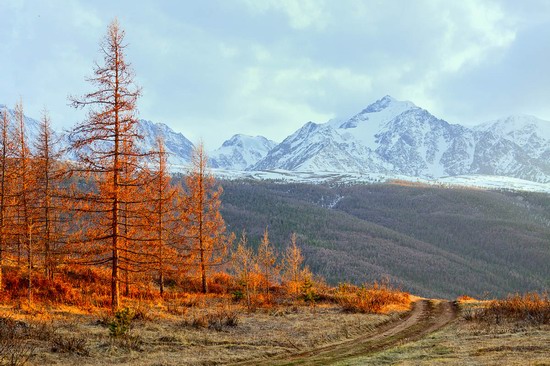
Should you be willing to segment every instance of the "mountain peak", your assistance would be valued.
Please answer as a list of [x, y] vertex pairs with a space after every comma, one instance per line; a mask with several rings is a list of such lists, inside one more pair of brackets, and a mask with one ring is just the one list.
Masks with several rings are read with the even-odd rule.
[[275, 144], [263, 136], [257, 135], [259, 136], [254, 136], [243, 134], [235, 134], [229, 139], [223, 142], [222, 147], [228, 147], [235, 146], [242, 147], [245, 145], [264, 144]]
[[222, 146], [215, 150], [210, 155], [210, 167], [234, 170], [243, 170], [254, 164], [266, 155], [277, 143], [262, 136], [253, 136], [242, 134], [235, 134], [230, 139], [225, 141]]
[[367, 121], [369, 125], [369, 129], [379, 129], [386, 123], [406, 111], [419, 108], [416, 105], [408, 101], [399, 101], [389, 95], [387, 95], [371, 104], [366, 108], [339, 126], [339, 127], [344, 129], [355, 128]]
[[412, 102], [406, 101], [399, 101], [389, 95], [387, 95], [382, 98], [371, 104], [360, 113], [375, 113], [380, 112], [391, 107], [397, 106], [402, 107], [398, 109], [408, 109], [416, 107]]

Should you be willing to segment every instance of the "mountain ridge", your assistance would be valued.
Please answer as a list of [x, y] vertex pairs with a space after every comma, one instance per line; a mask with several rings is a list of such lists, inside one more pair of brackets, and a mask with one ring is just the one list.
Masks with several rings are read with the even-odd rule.
[[[436, 179], [448, 176], [461, 176], [474, 174], [504, 176], [539, 182], [550, 182], [550, 122], [528, 115], [512, 115], [470, 127], [459, 124], [451, 124], [409, 101], [400, 101], [387, 95], [348, 118], [334, 119], [324, 123], [308, 122], [277, 144], [263, 136], [234, 135], [219, 147], [209, 153], [210, 167], [217, 169], [240, 171], [261, 171], [284, 170], [294, 172], [319, 172], [402, 175], [426, 179]], [[162, 137], [165, 141], [170, 164], [181, 167], [188, 165], [194, 145], [182, 133], [176, 132], [166, 124], [140, 119], [138, 125], [138, 130], [145, 138], [137, 143], [141, 151], [154, 150], [157, 138]], [[29, 135], [33, 134], [37, 121], [27, 116]]]
[[[347, 120], [332, 120], [312, 130], [309, 122], [292, 134], [249, 170], [271, 170], [280, 169], [294, 171], [306, 167], [325, 168], [321, 171], [371, 173], [391, 173], [433, 179], [448, 176], [473, 174], [500, 175], [543, 182], [550, 182], [550, 166], [546, 161], [550, 154], [550, 122], [527, 116], [507, 117], [471, 128], [458, 124], [451, 124], [408, 101], [399, 101], [387, 95]], [[500, 132], [502, 123], [512, 126], [506, 134]], [[328, 138], [327, 130], [331, 132]]]

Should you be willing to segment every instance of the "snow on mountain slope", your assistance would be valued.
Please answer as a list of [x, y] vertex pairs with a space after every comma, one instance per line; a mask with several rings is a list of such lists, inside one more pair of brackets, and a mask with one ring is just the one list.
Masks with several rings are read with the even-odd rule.
[[339, 132], [345, 137], [352, 136], [363, 144], [364, 146], [374, 150], [378, 147], [377, 134], [386, 127], [389, 122], [406, 111], [420, 109], [411, 102], [406, 101], [404, 102], [398, 101], [388, 95], [372, 104], [356, 115], [352, 117], [338, 126]]
[[479, 174], [502, 175], [544, 182], [550, 181], [550, 166], [547, 162], [550, 157], [550, 123], [533, 118], [512, 117], [473, 129], [441, 120], [410, 102], [396, 100], [389, 96], [385, 96], [354, 116], [346, 120], [335, 119], [320, 125], [309, 122], [275, 148], [251, 169], [265, 170], [282, 169], [297, 171], [307, 169], [313, 171], [390, 173], [426, 178], [435, 178], [466, 174]]
[[550, 156], [550, 121], [545, 121], [533, 116], [525, 115], [513, 115], [494, 121], [484, 123], [475, 127], [474, 130], [485, 133], [489, 132], [501, 138], [511, 141], [519, 146], [531, 157], [548, 159]]
[[309, 122], [269, 152], [266, 157], [248, 170], [256, 170], [279, 169], [298, 171], [349, 171], [353, 172], [378, 171], [385, 171], [384, 167], [372, 158], [372, 151], [351, 139], [347, 139], [342, 136], [329, 124], [317, 124]]
[[137, 145], [141, 152], [153, 151], [157, 150], [157, 140], [160, 136], [164, 140], [166, 151], [168, 154], [168, 164], [186, 164], [190, 162], [190, 159], [194, 145], [184, 135], [173, 130], [165, 124], [161, 123], [156, 123], [143, 119], [138, 121], [137, 128], [137, 133], [143, 137], [143, 140], [138, 140]]
[[[485, 175], [462, 175], [432, 179], [426, 179], [389, 173], [387, 174], [365, 173], [313, 172], [276, 170], [262, 171], [242, 171], [214, 169], [213, 173], [218, 179], [229, 180], [265, 180], [280, 183], [330, 184], [361, 184], [386, 183], [403, 184], [403, 182], [410, 182], [415, 184], [428, 185], [450, 188], [457, 187], [480, 189], [523, 191], [550, 193], [550, 185], [532, 181], [509, 177]], [[186, 171], [181, 166], [181, 172]]]
[[[165, 124], [152, 122], [145, 120], [139, 120], [137, 126], [137, 132], [144, 138], [137, 141], [137, 147], [142, 152], [153, 151], [157, 149], [157, 138], [162, 137], [165, 142], [166, 150], [169, 155], [167, 160], [171, 164], [187, 164], [190, 160], [193, 144], [186, 138], [181, 133], [177, 133]], [[40, 134], [40, 122], [25, 115], [25, 125], [26, 137], [31, 151]], [[70, 142], [68, 136], [64, 133], [54, 131], [54, 135], [59, 141], [58, 149], [63, 150], [68, 149]], [[0, 110], [7, 109], [13, 124], [15, 120], [15, 114], [14, 110], [0, 104]], [[75, 158], [74, 154], [68, 151], [66, 158], [71, 160]]]
[[[531, 116], [511, 116], [470, 128], [441, 120], [411, 102], [396, 100], [389, 96], [385, 96], [350, 118], [331, 120], [323, 124], [308, 122], [278, 145], [260, 136], [235, 135], [210, 155], [211, 166], [215, 168], [255, 171], [283, 170], [288, 171], [327, 174], [376, 174], [409, 176], [424, 179], [442, 179], [448, 176], [468, 175], [475, 174], [507, 176], [539, 182], [550, 182], [550, 123]], [[191, 142], [165, 125], [144, 120], [139, 120], [138, 132], [145, 138], [137, 144], [143, 152], [156, 149], [156, 138], [163, 136], [170, 156], [169, 161], [172, 165], [182, 166], [188, 164], [193, 146]], [[26, 118], [26, 129], [30, 142], [38, 136], [38, 121]]]
[[243, 170], [253, 165], [268, 154], [267, 153], [278, 144], [276, 142], [269, 140], [262, 136], [250, 136], [241, 134], [237, 134], [232, 137], [223, 143], [221, 147], [210, 153], [209, 158], [210, 167], [217, 168]]
[[[472, 159], [473, 151], [473, 134], [466, 128], [437, 119], [426, 111], [409, 102], [397, 101], [388, 95], [369, 106], [358, 114], [345, 121], [333, 120], [321, 125], [316, 125], [310, 122], [270, 152], [254, 169], [276, 169], [299, 170], [308, 167], [322, 171], [383, 173], [390, 172], [414, 176], [433, 177], [465, 173]], [[448, 155], [454, 152], [453, 159]]]
[[[41, 123], [37, 120], [24, 115], [25, 138], [31, 152], [35, 150], [35, 145], [40, 135], [40, 125]], [[11, 121], [11, 126], [12, 130], [20, 128], [19, 126], [15, 126], [15, 111], [0, 103], [0, 113], [7, 109], [9, 117]], [[61, 135], [54, 131], [54, 138], [59, 139]]]

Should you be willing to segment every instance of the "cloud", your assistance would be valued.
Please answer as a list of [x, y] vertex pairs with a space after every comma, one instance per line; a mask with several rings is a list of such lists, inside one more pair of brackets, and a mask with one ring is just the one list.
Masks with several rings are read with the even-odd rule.
[[254, 13], [264, 15], [272, 11], [283, 13], [287, 17], [289, 25], [295, 29], [303, 29], [310, 28], [321, 29], [325, 28], [331, 19], [330, 13], [327, 8], [327, 2], [323, 0], [303, 0], [299, 1], [291, 0], [265, 0], [261, 1], [253, 0], [243, 0], [243, 3]]
[[127, 32], [128, 59], [133, 65], [144, 94], [138, 104], [143, 118], [166, 123], [191, 138], [203, 137], [208, 148], [215, 147], [235, 133], [264, 134], [273, 139], [281, 139], [309, 120], [321, 123], [330, 118], [352, 115], [385, 94], [412, 101], [439, 116], [458, 122], [504, 113], [529, 112], [527, 108], [545, 113], [545, 109], [536, 107], [548, 96], [543, 82], [547, 65], [550, 49], [543, 46], [550, 33], [550, 4], [534, 0], [526, 4], [510, 1], [444, 1], [432, 0], [404, 1], [257, 0], [190, 2], [148, 2], [136, 6], [129, 1], [53, 1], [35, 3], [5, 0], [0, 5], [1, 14], [10, 14], [0, 31], [0, 50], [5, 57], [0, 60], [3, 73], [0, 103], [13, 103], [21, 94], [30, 114], [37, 115], [45, 104], [51, 110], [54, 123], [68, 126], [85, 115], [66, 108], [66, 94], [80, 94], [90, 89], [83, 79], [92, 72], [93, 61], [99, 58], [98, 45], [108, 23], [117, 15]]

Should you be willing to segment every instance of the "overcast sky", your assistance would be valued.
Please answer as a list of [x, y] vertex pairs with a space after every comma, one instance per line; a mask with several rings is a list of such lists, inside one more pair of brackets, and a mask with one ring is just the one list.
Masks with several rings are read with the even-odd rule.
[[0, 0], [0, 104], [12, 105], [22, 96], [27, 116], [39, 117], [41, 109], [48, 107], [56, 128], [68, 128], [86, 114], [68, 107], [67, 96], [92, 90], [84, 79], [92, 74], [93, 60], [102, 61], [97, 49], [109, 23], [116, 16], [126, 31], [127, 57], [135, 69], [137, 82], [144, 90], [138, 104], [141, 118], [165, 123], [194, 141], [202, 138], [208, 148], [215, 148], [235, 133], [258, 134], [279, 141], [308, 121], [324, 122], [331, 118], [353, 115], [387, 93], [400, 100], [409, 100], [451, 123], [473, 124], [511, 114], [525, 113], [550, 120], [550, 1], [410, 0], [399, 1], [383, 0], [254, 0], [140, 1]]

